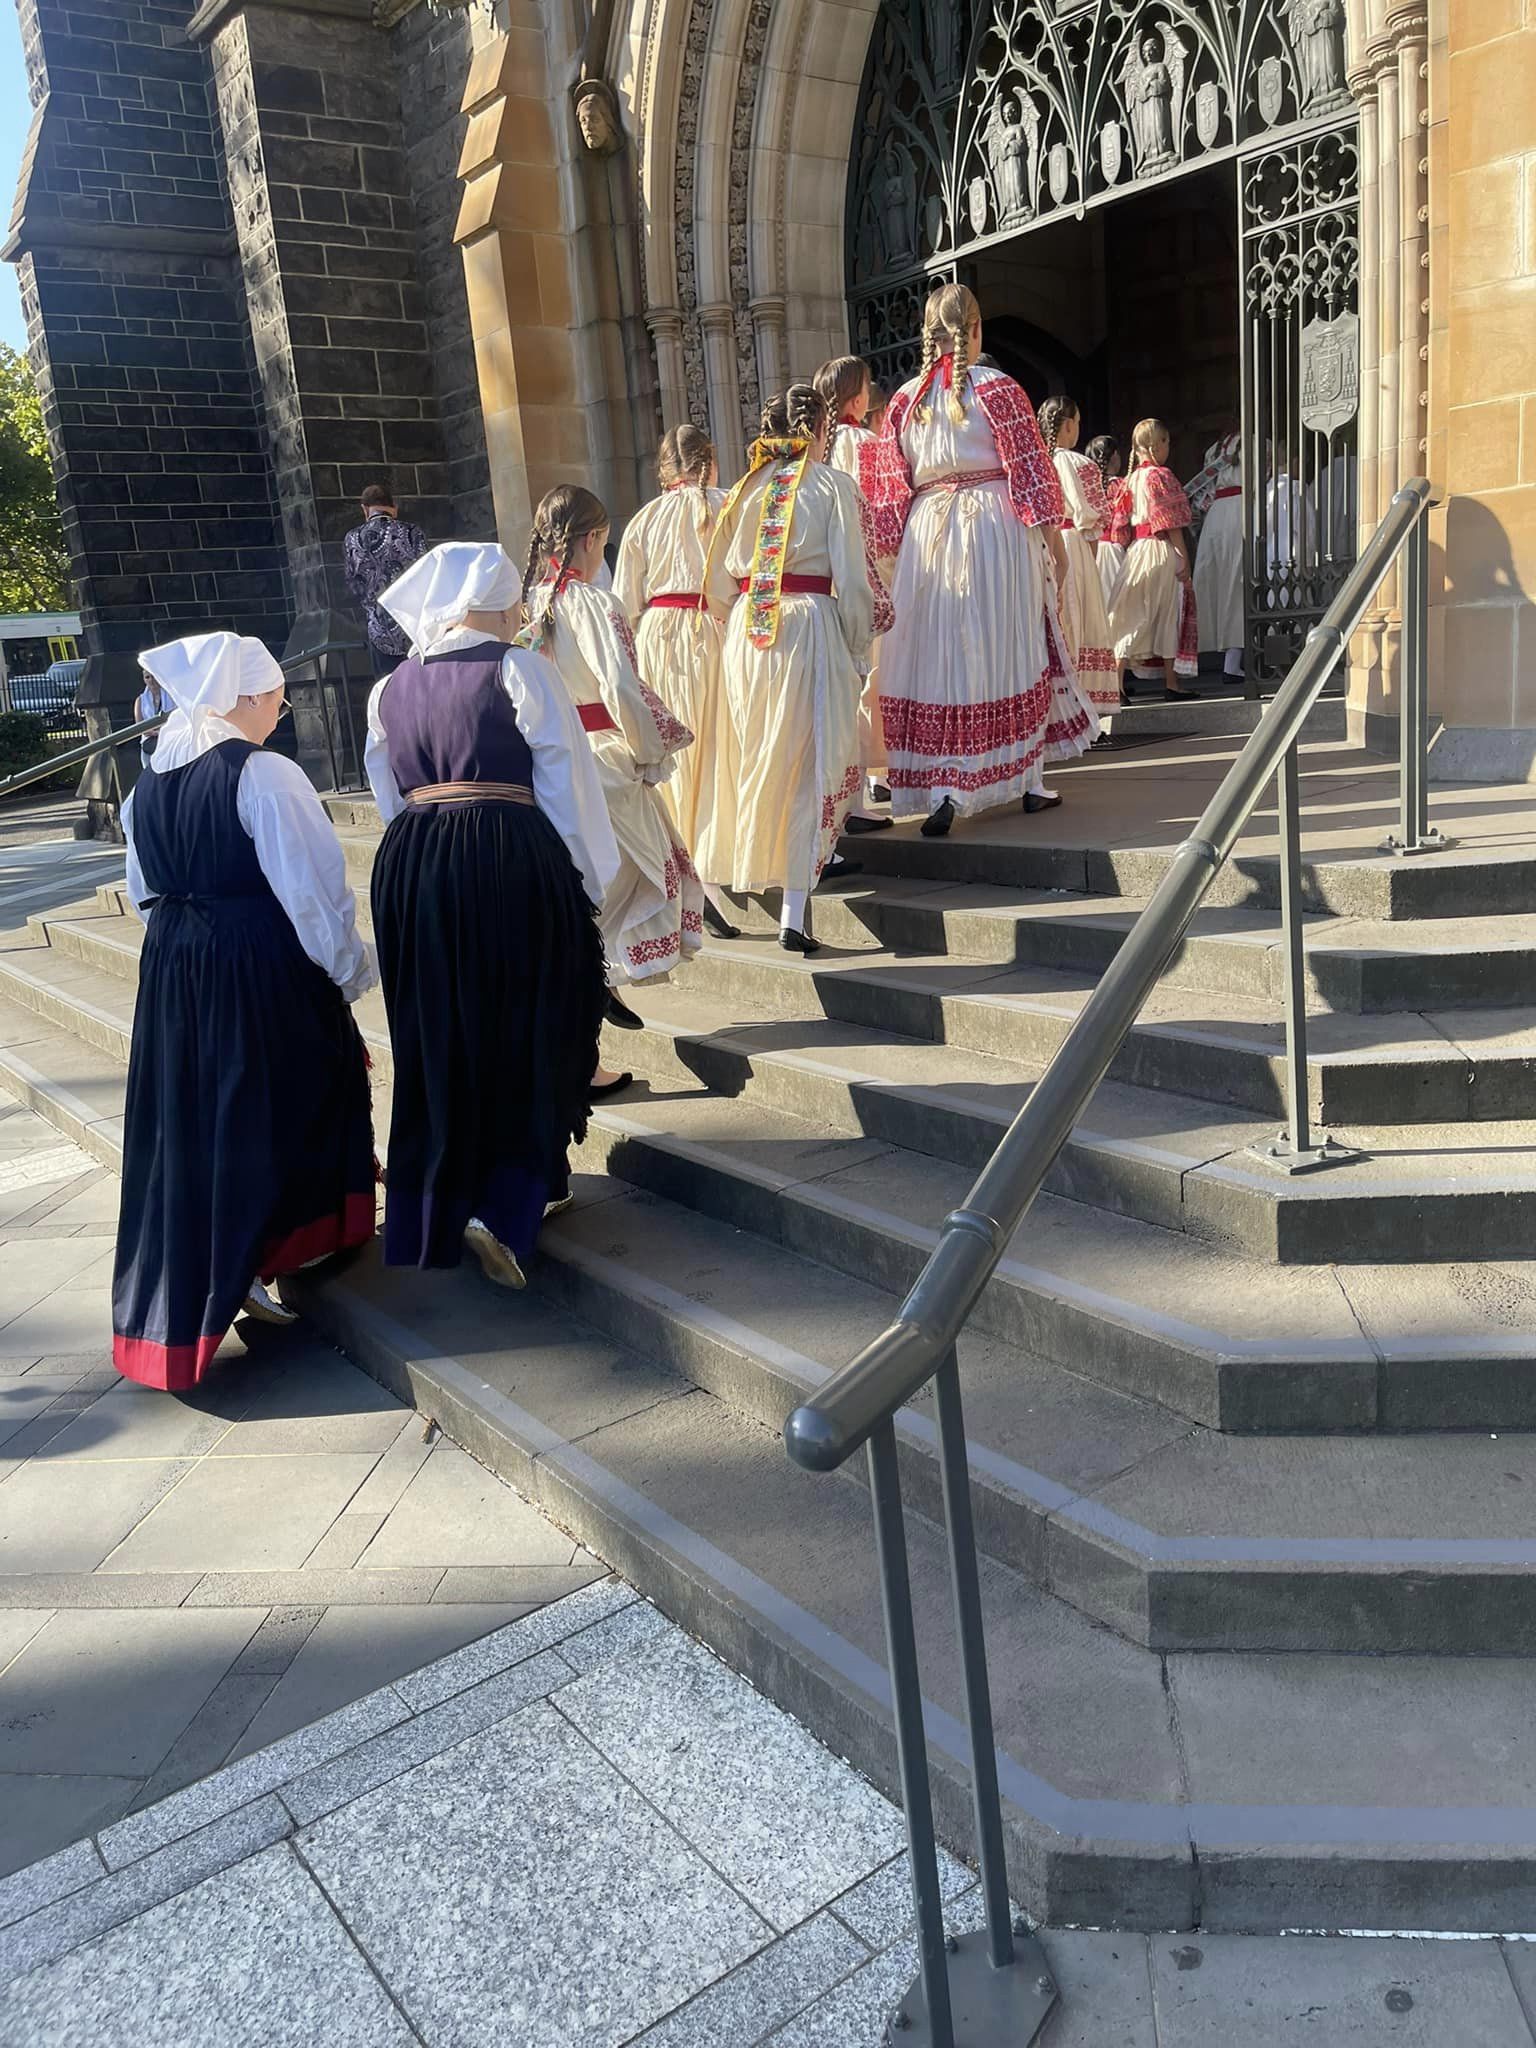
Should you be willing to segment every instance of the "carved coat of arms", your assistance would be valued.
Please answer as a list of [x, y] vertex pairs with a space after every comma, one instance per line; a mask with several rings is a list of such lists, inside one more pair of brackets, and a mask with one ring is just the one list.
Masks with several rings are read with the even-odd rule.
[[970, 180], [967, 190], [967, 208], [973, 234], [980, 236], [986, 231], [988, 208], [988, 196], [986, 180], [978, 175]]
[[1110, 121], [1105, 123], [1100, 134], [1100, 163], [1106, 183], [1113, 186], [1118, 180], [1122, 166], [1122, 135], [1118, 123]]
[[1203, 147], [1208, 149], [1213, 146], [1219, 132], [1221, 107], [1219, 86], [1213, 81], [1206, 81], [1200, 85], [1195, 96], [1195, 122], [1197, 135]]
[[1054, 201], [1059, 205], [1063, 203], [1070, 187], [1070, 157], [1066, 143], [1058, 141], [1051, 146], [1047, 156], [1047, 173], [1049, 190]]
[[1303, 425], [1310, 431], [1329, 436], [1356, 415], [1359, 397], [1359, 319], [1355, 313], [1344, 313], [1329, 319], [1313, 318], [1304, 325], [1300, 338], [1300, 412]]
[[1285, 77], [1283, 65], [1278, 57], [1269, 56], [1260, 63], [1256, 76], [1256, 93], [1259, 112], [1266, 125], [1273, 126], [1280, 117], [1284, 103]]

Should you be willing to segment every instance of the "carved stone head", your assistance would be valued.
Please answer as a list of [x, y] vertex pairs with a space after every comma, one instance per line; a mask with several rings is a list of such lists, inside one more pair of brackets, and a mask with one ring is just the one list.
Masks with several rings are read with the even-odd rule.
[[594, 155], [605, 156], [617, 153], [623, 146], [623, 130], [617, 98], [611, 86], [602, 78], [588, 78], [578, 82], [573, 95], [577, 122], [585, 147]]

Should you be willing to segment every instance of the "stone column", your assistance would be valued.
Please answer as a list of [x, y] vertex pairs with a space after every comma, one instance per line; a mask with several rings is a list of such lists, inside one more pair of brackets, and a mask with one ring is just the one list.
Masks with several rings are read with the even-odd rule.
[[648, 308], [645, 316], [655, 352], [663, 426], [664, 430], [689, 421], [682, 315], [676, 308]]
[[587, 419], [579, 398], [572, 331], [575, 318], [571, 241], [567, 231], [551, 116], [552, 84], [536, 7], [519, 10], [532, 19], [488, 43], [476, 55], [465, 92], [464, 111], [470, 116], [458, 172], [464, 183], [455, 235], [463, 259], [498, 535], [517, 561], [522, 561], [537, 499], [557, 481], [585, 481], [591, 465]]
[[698, 316], [703, 337], [710, 416], [709, 429], [716, 448], [722, 477], [738, 476], [746, 463], [742, 432], [740, 388], [737, 374], [735, 313], [729, 304], [717, 304], [701, 308]]
[[788, 380], [786, 368], [786, 337], [787, 304], [782, 294], [756, 297], [750, 306], [760, 390], [765, 398], [782, 389]]

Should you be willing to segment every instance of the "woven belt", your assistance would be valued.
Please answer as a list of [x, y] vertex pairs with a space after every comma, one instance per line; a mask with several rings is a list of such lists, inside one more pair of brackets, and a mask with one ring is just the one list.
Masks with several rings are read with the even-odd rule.
[[[791, 574], [785, 573], [780, 580], [780, 595], [819, 595], [832, 596], [834, 587], [831, 577]], [[746, 595], [751, 589], [751, 578], [740, 579], [739, 590]]]
[[936, 491], [952, 492], [1000, 481], [1007, 482], [1007, 471], [1000, 467], [977, 472], [957, 473], [928, 481], [917, 487], [913, 494], [914, 498]]
[[665, 592], [652, 595], [647, 601], [646, 609], [659, 608], [699, 612], [705, 608], [705, 600], [702, 594], [682, 592]]
[[619, 730], [618, 723], [601, 700], [577, 704], [578, 715], [584, 730], [590, 733]]
[[485, 781], [454, 781], [420, 786], [406, 793], [406, 801], [413, 806], [478, 802], [514, 803], [529, 806], [536, 806], [536, 799], [531, 786]]
[[1229, 486], [1217, 489], [1214, 494], [1214, 499], [1224, 499], [1240, 497], [1242, 493], [1242, 486]]
[[1134, 539], [1143, 540], [1149, 538], [1165, 536], [1169, 532], [1177, 529], [1155, 528], [1150, 525], [1138, 523], [1133, 528]]

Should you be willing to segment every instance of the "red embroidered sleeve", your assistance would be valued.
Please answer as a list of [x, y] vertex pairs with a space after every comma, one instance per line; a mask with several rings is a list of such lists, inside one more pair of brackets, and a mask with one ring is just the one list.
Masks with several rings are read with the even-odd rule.
[[875, 557], [890, 558], [899, 552], [913, 493], [912, 477], [900, 438], [910, 407], [910, 394], [900, 390], [890, 402], [880, 435], [869, 440], [861, 447], [859, 481], [872, 521]]
[[1169, 469], [1161, 465], [1147, 465], [1142, 472], [1146, 516], [1139, 524], [1146, 526], [1154, 535], [1190, 526], [1192, 518], [1188, 499], [1183, 488]]
[[1044, 446], [1034, 411], [1021, 387], [1006, 375], [993, 375], [973, 384], [973, 391], [987, 417], [1007, 479], [1011, 503], [1018, 518], [1025, 525], [1060, 524], [1065, 513], [1060, 482], [1053, 459]]
[[1132, 537], [1132, 510], [1130, 492], [1126, 479], [1118, 477], [1110, 481], [1105, 492], [1108, 509], [1108, 525], [1101, 537], [1118, 546], [1128, 546]]
[[661, 744], [666, 753], [676, 752], [692, 744], [695, 737], [645, 681], [639, 672], [637, 647], [629, 621], [618, 603], [610, 599], [607, 607], [616, 635], [626, 655], [641, 697], [654, 721]]
[[890, 593], [879, 570], [876, 552], [874, 521], [866, 499], [861, 491], [859, 497], [860, 516], [867, 573], [870, 587], [874, 597], [874, 618], [872, 630], [876, 637], [890, 632], [895, 623], [895, 612]]
[[1090, 458], [1074, 455], [1073, 459], [1084, 498], [1091, 512], [1100, 522], [1100, 532], [1104, 532], [1110, 517], [1110, 505], [1102, 474], [1097, 463]]

